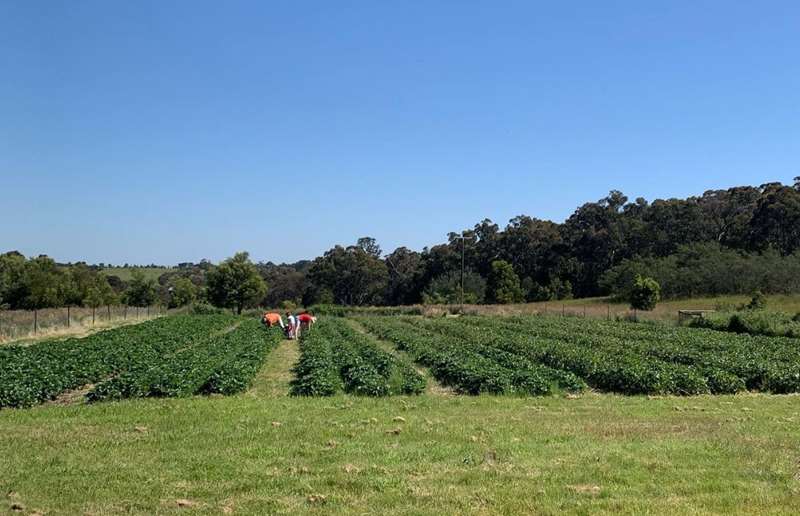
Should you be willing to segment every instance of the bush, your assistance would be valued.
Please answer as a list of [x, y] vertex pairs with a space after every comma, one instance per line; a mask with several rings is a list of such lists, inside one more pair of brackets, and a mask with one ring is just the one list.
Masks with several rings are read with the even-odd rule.
[[654, 279], [637, 275], [637, 276], [631, 289], [630, 298], [631, 307], [638, 310], [652, 311], [660, 300], [660, 285]]
[[204, 302], [199, 303], [194, 303], [191, 307], [190, 313], [196, 315], [208, 315], [228, 313], [226, 310], [212, 306], [211, 304]]
[[767, 299], [763, 292], [758, 290], [754, 292], [750, 302], [746, 307], [749, 310], [762, 310], [766, 309], [767, 305]]
[[297, 309], [297, 305], [294, 301], [290, 300], [284, 300], [279, 303], [279, 307], [282, 311], [283, 310], [293, 311]]

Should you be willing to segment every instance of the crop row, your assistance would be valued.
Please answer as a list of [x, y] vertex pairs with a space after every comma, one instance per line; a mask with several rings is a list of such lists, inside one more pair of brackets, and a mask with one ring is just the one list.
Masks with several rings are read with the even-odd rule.
[[87, 396], [90, 401], [145, 396], [175, 396], [203, 392], [233, 393], [246, 388], [262, 362], [266, 351], [282, 339], [280, 331], [265, 332], [256, 321], [242, 321], [229, 315], [187, 316], [165, 318], [98, 333], [89, 337], [47, 341], [29, 346], [0, 347], [0, 407], [25, 407], [56, 398], [61, 393], [87, 385], [96, 384]]
[[572, 346], [620, 356], [624, 355], [640, 362], [657, 360], [691, 369], [705, 378], [707, 391], [714, 393], [730, 393], [747, 389], [781, 393], [800, 392], [800, 349], [793, 339], [731, 334], [716, 331], [653, 325], [641, 325], [575, 320], [570, 324], [556, 318], [521, 318], [498, 321], [476, 318], [468, 323], [500, 331], [504, 327], [512, 339], [523, 336], [530, 347], [533, 340], [528, 336], [535, 331], [539, 339], [556, 338], [562, 347]]
[[422, 318], [380, 318], [372, 317], [360, 319], [360, 323], [382, 339], [388, 340], [407, 353], [416, 361], [430, 368], [431, 372], [440, 383], [454, 388], [460, 392], [471, 394], [488, 393], [516, 393], [532, 395], [541, 395], [559, 391], [578, 391], [585, 388], [585, 383], [573, 373], [538, 363], [522, 356], [497, 347], [489, 346], [479, 340], [468, 340], [455, 336], [438, 333], [433, 329], [421, 326]]
[[148, 397], [179, 397], [202, 393], [215, 393], [230, 394], [242, 391], [248, 387], [263, 361], [266, 352], [274, 347], [283, 337], [278, 328], [265, 330], [256, 319], [248, 319], [229, 331], [210, 336], [166, 355], [149, 357], [139, 361], [119, 375], [99, 383], [87, 396], [90, 401], [99, 401], [113, 399]]
[[418, 394], [424, 391], [426, 384], [425, 379], [405, 361], [380, 349], [373, 339], [357, 332], [344, 319], [326, 319], [304, 334], [300, 345], [301, 357], [294, 369], [295, 379], [292, 383], [292, 394], [317, 396], [331, 395], [341, 391], [360, 395], [379, 396], [398, 394]]
[[[482, 349], [515, 357], [523, 364], [533, 363], [572, 373], [596, 389], [627, 394], [667, 394], [732, 393], [750, 389], [780, 393], [800, 391], [800, 351], [792, 339], [744, 336], [696, 329], [566, 318], [534, 317], [499, 318], [465, 317], [454, 320], [408, 318], [378, 319], [363, 322], [378, 334], [395, 333], [388, 337], [399, 345], [407, 345], [408, 339], [423, 342], [432, 349], [445, 343], [469, 350]], [[461, 362], [473, 362], [470, 358], [464, 357]], [[430, 360], [423, 353], [421, 361]]]

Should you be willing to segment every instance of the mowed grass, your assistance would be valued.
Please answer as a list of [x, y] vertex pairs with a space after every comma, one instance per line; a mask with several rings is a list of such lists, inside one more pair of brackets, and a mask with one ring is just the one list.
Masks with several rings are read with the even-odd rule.
[[345, 396], [317, 399], [259, 395], [259, 389], [234, 397], [126, 401], [85, 406], [50, 406], [0, 412], [0, 488], [6, 509], [17, 503], [25, 511], [52, 514], [146, 514], [186, 512], [196, 514], [285, 514], [310, 513], [442, 514], [669, 513], [674, 514], [795, 513], [800, 501], [800, 397], [759, 395], [646, 398], [589, 393], [576, 399], [560, 397], [543, 398], [440, 396], [399, 397], [374, 399]]

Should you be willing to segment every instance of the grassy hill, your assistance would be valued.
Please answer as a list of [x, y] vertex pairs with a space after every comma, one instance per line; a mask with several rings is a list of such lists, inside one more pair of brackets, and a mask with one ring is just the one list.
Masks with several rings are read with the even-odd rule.
[[127, 267], [107, 267], [101, 271], [108, 275], [112, 275], [117, 276], [124, 281], [129, 281], [132, 277], [133, 271], [139, 271], [143, 273], [146, 278], [156, 280], [163, 274], [175, 270], [173, 267], [141, 267], [137, 268]]

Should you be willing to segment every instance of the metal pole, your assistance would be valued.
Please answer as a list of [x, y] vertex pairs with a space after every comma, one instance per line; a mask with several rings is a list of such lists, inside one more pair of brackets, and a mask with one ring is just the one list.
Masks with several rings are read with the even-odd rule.
[[462, 250], [461, 273], [461, 310], [460, 310], [463, 314], [464, 294], [464, 276], [465, 254], [465, 239], [462, 234], [461, 241], [462, 239]]

